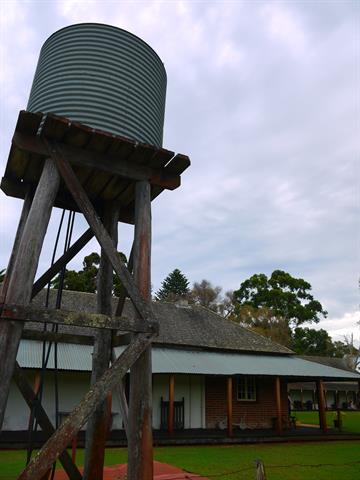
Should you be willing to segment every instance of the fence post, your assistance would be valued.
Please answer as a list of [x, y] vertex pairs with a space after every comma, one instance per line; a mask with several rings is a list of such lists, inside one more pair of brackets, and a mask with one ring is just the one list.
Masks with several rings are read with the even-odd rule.
[[340, 432], [342, 431], [342, 413], [340, 409], [337, 409], [337, 425]]
[[262, 460], [258, 459], [254, 461], [255, 465], [255, 480], [267, 480], [266, 477], [265, 468]]

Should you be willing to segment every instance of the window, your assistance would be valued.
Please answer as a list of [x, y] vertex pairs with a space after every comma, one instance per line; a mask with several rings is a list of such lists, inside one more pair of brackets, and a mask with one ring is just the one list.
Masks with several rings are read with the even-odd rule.
[[237, 379], [237, 401], [256, 401], [256, 381], [255, 377], [249, 376], [239, 376]]

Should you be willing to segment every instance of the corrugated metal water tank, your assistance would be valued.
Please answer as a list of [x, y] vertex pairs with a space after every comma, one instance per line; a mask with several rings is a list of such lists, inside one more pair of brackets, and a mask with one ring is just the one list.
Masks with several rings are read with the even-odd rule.
[[99, 129], [160, 147], [162, 143], [166, 88], [166, 72], [162, 61], [152, 48], [139, 38], [129, 32], [109, 25], [87, 23], [68, 26], [56, 32], [48, 38], [42, 47], [31, 91], [27, 109], [33, 112], [54, 113]]

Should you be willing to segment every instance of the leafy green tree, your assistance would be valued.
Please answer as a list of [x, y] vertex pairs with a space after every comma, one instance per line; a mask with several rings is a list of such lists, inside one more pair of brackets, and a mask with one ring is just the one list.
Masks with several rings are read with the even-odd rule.
[[241, 310], [244, 306], [250, 306], [256, 309], [263, 308], [267, 308], [271, 310], [274, 316], [285, 319], [287, 323], [290, 327], [297, 327], [306, 322], [313, 322], [318, 323], [321, 317], [326, 317], [327, 313], [323, 308], [320, 302], [314, 299], [311, 293], [311, 285], [303, 279], [292, 277], [289, 273], [279, 270], [275, 270], [269, 279], [265, 274], [256, 274], [246, 280], [241, 284], [239, 289], [234, 292], [235, 314], [239, 314]]
[[175, 269], [164, 279], [161, 285], [161, 288], [156, 292], [155, 296], [156, 300], [161, 301], [176, 301], [182, 298], [187, 299], [189, 298], [190, 291], [189, 286], [189, 282], [186, 277], [179, 269]]
[[218, 286], [214, 287], [208, 280], [203, 279], [201, 282], [195, 282], [191, 291], [191, 299], [195, 304], [203, 306], [214, 311], [218, 311], [218, 307], [220, 302], [220, 293], [222, 289]]
[[[65, 270], [63, 288], [67, 290], [95, 293], [97, 289], [97, 278], [100, 262], [100, 254], [93, 252], [84, 258], [82, 270], [77, 271], [73, 270]], [[122, 288], [121, 282], [118, 276], [114, 273], [113, 275], [114, 295], [118, 296]], [[60, 274], [52, 281], [52, 288], [59, 288], [60, 284]], [[127, 262], [126, 256], [122, 252], [118, 252], [121, 259], [126, 265]]]
[[327, 331], [323, 329], [317, 330], [309, 328], [296, 327], [293, 335], [292, 348], [296, 353], [304, 355], [329, 356], [334, 356], [335, 350], [332, 340]]
[[[63, 286], [64, 290], [68, 290], [85, 292], [94, 293], [96, 290], [96, 280], [98, 271], [98, 267], [100, 263], [100, 254], [94, 252], [84, 258], [83, 263], [83, 269], [78, 271], [72, 270], [65, 270]], [[59, 288], [60, 284], [60, 275], [55, 277], [52, 283], [52, 288]]]
[[[119, 297], [123, 290], [123, 286], [118, 276], [114, 273], [113, 275], [114, 295], [118, 297]], [[118, 252], [120, 258], [123, 262], [126, 266], [127, 264], [127, 258], [125, 254], [121, 252]]]
[[292, 332], [286, 320], [280, 317], [274, 316], [273, 311], [267, 307], [255, 308], [249, 305], [247, 305], [242, 307], [237, 316], [233, 320], [239, 323], [243, 326], [271, 339], [273, 341], [287, 347], [291, 347], [292, 339]]

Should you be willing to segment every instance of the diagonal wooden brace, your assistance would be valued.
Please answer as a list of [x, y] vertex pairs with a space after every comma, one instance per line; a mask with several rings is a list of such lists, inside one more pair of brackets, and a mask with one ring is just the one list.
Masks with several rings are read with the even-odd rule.
[[[26, 376], [17, 362], [16, 363], [13, 378], [30, 409], [32, 408], [37, 399], [36, 395], [28, 381]], [[51, 437], [55, 430], [51, 422], [41, 404], [38, 402], [34, 414], [41, 428], [47, 437]], [[59, 459], [65, 471], [71, 480], [81, 480], [82, 476], [76, 466], [72, 461], [70, 456], [65, 449], [59, 457]]]
[[[124, 383], [124, 379], [122, 379], [118, 384], [116, 388], [116, 393], [118, 394], [118, 398], [120, 406], [121, 414], [127, 439], [129, 439], [129, 416], [128, 412], [129, 412], [128, 404], [125, 392]], [[115, 363], [117, 357], [116, 356], [115, 350], [113, 347], [111, 355], [111, 364]]]
[[[115, 313], [116, 316], [121, 316], [124, 308], [126, 297], [126, 292], [123, 286], [122, 284], [120, 293], [118, 297], [118, 301]], [[129, 269], [130, 274], [132, 274], [133, 268], [133, 246], [135, 245], [132, 245], [129, 258], [127, 265], [128, 271]]]
[[85, 217], [89, 225], [92, 229], [99, 243], [104, 250], [116, 273], [119, 277], [126, 291], [133, 303], [141, 318], [148, 321], [155, 321], [150, 303], [143, 299], [133, 279], [126, 266], [121, 260], [114, 246], [110, 236], [102, 223], [86, 193], [68, 161], [62, 156], [60, 148], [55, 142], [51, 142], [44, 138], [43, 141], [48, 148], [49, 153], [55, 162], [60, 174], [82, 213]]
[[71, 440], [86, 422], [92, 413], [100, 403], [104, 401], [108, 393], [112, 391], [133, 364], [148, 347], [151, 344], [152, 336], [140, 333], [117, 359], [114, 363], [94, 385], [75, 409], [55, 432], [20, 475], [17, 480], [37, 480], [43, 476], [53, 463], [65, 449]]
[[31, 298], [34, 298], [61, 270], [68, 263], [78, 254], [81, 250], [94, 236], [94, 234], [90, 228], [81, 235], [81, 236], [46, 272], [35, 282], [33, 286]]

